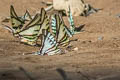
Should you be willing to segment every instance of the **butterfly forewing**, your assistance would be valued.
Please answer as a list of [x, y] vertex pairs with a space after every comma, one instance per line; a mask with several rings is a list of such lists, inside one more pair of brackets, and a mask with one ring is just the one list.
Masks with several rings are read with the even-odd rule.
[[70, 30], [72, 34], [73, 35], [79, 33], [80, 33], [81, 29], [85, 26], [84, 25], [77, 27], [75, 27], [75, 26], [72, 14], [70, 7], [69, 5], [68, 18], [70, 25]]
[[39, 24], [43, 23], [44, 20], [46, 16], [46, 12], [44, 8], [41, 8], [41, 13], [40, 14], [41, 18]]
[[62, 20], [60, 19], [63, 18], [59, 15], [57, 15], [55, 16], [56, 20], [56, 39], [60, 46], [61, 45], [67, 45], [69, 42], [69, 40], [67, 32], [66, 32], [64, 24]]
[[22, 19], [25, 21], [29, 21], [33, 19], [32, 18], [29, 12], [28, 13], [27, 9], [25, 13], [23, 17], [22, 15]]
[[74, 21], [72, 16], [72, 12], [71, 11], [70, 6], [69, 6], [68, 19], [68, 20], [70, 24], [70, 30], [72, 33], [72, 34], [76, 33], [74, 32], [75, 28]]
[[26, 25], [21, 29], [21, 31], [27, 29], [31, 28], [30, 27], [35, 25], [39, 23], [40, 21], [40, 17], [41, 19], [40, 14], [36, 14], [34, 18]]
[[[32, 27], [19, 33], [22, 43], [23, 42], [26, 40], [28, 43], [28, 45], [30, 41], [31, 43], [30, 45], [37, 45], [35, 44], [39, 36], [38, 37], [39, 28], [40, 30], [40, 25], [36, 25]], [[33, 44], [32, 43], [33, 42]]]
[[22, 27], [23, 27], [24, 21], [21, 20], [17, 15], [15, 11], [13, 6], [11, 4], [10, 11], [11, 23], [12, 27], [14, 31], [14, 33], [19, 32]]

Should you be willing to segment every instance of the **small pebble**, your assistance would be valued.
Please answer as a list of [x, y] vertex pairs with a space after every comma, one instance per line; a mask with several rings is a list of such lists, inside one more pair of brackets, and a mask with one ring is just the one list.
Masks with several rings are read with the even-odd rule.
[[119, 18], [120, 18], [120, 14], [117, 14], [116, 17]]
[[99, 36], [98, 39], [99, 40], [103, 40], [103, 36]]
[[21, 55], [26, 55], [24, 53]]
[[75, 50], [73, 51], [78, 51], [78, 47], [77, 47], [73, 49]]

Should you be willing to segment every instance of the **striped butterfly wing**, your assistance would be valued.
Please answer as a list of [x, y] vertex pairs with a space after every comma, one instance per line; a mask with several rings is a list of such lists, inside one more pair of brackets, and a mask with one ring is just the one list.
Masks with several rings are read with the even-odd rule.
[[33, 19], [32, 21], [22, 28], [22, 30], [30, 28], [30, 27], [36, 25], [34, 24], [39, 24], [40, 25], [40, 29], [38, 35], [42, 34], [42, 29], [48, 29], [49, 27], [49, 20], [45, 10], [43, 9], [45, 8], [41, 8], [41, 14], [37, 14]]
[[65, 45], [63, 46], [68, 45], [69, 41], [69, 37], [66, 31], [65, 25], [64, 24], [62, 20], [63, 20], [61, 16], [59, 15], [55, 15], [56, 21], [56, 39], [60, 46], [61, 45]]
[[41, 35], [41, 46], [40, 51], [35, 53], [35, 54], [42, 55], [47, 55], [45, 54], [50, 55], [58, 54], [62, 51], [59, 49], [58, 48], [57, 46], [58, 46], [56, 41], [55, 40], [54, 36], [50, 33], [48, 29], [46, 31], [45, 28], [42, 32], [44, 33]]
[[73, 18], [71, 10], [69, 5], [68, 17], [68, 20], [70, 24], [70, 30], [72, 34], [75, 34], [75, 27]]
[[52, 15], [51, 18], [51, 26], [52, 32], [55, 37], [56, 34], [56, 22], [55, 15]]
[[36, 42], [39, 36], [38, 34], [40, 30], [40, 24], [35, 23], [39, 20], [40, 15], [39, 14], [35, 14], [37, 15], [33, 18], [35, 19], [31, 19], [33, 20], [28, 24], [30, 25], [27, 25], [25, 29], [24, 29], [18, 33], [21, 40], [21, 42], [31, 45], [36, 45]]
[[21, 20], [17, 15], [13, 6], [11, 4], [10, 11], [10, 19], [13, 31], [15, 32], [13, 33], [19, 32], [23, 26], [24, 23], [25, 22]]
[[[56, 22], [55, 15], [52, 15], [51, 18], [52, 22], [51, 20], [51, 26], [53, 35], [55, 36], [56, 34]], [[61, 19], [63, 24], [64, 24], [65, 30], [70, 38], [71, 36], [72, 38], [72, 33], [67, 27], [64, 23], [64, 22], [62, 18]]]
[[85, 25], [78, 26], [80, 27], [75, 27], [73, 18], [72, 13], [69, 5], [68, 19], [68, 20], [70, 24], [70, 30], [72, 34], [73, 35], [81, 32], [81, 30], [84, 26]]
[[41, 9], [41, 15], [40, 13], [41, 17], [41, 21], [38, 23], [42, 25], [40, 25], [40, 30], [38, 34], [38, 35], [42, 34], [42, 30], [45, 29], [47, 30], [47, 28], [49, 32], [50, 30], [50, 23], [48, 22], [50, 22], [46, 12], [44, 8]]
[[26, 25], [22, 27], [21, 31], [24, 30], [31, 28], [29, 27], [36, 25], [34, 24], [39, 24], [41, 18], [40, 14], [36, 14], [32, 20]]
[[22, 28], [22, 30], [26, 29], [34, 25], [35, 24], [40, 24], [40, 26], [43, 22], [45, 18], [44, 15], [45, 17], [46, 13], [44, 9], [45, 8], [41, 8], [41, 13], [40, 14], [36, 14], [36, 15], [33, 19], [32, 21]]
[[37, 15], [33, 18], [35, 19], [31, 19], [33, 20], [29, 23], [28, 22], [28, 26], [27, 24], [19, 34], [21, 39], [21, 42], [25, 42], [31, 45], [36, 45], [36, 42], [38, 38], [40, 35], [41, 33], [42, 35], [42, 30], [44, 29], [48, 29], [49, 31], [49, 20], [43, 7], [41, 10], [41, 14], [35, 14]]
[[25, 15], [21, 17], [24, 21], [28, 21], [32, 20], [32, 17], [28, 11], [26, 10], [25, 14], [23, 14]]
[[70, 30], [65, 24], [63, 18], [61, 16], [61, 20], [65, 28], [65, 32], [66, 31], [68, 36], [71, 37], [73, 36], [72, 32]]
[[70, 38], [71, 37], [73, 36], [73, 35], [71, 31], [70, 32], [69, 28], [66, 27], [68, 26], [65, 26], [65, 30]]

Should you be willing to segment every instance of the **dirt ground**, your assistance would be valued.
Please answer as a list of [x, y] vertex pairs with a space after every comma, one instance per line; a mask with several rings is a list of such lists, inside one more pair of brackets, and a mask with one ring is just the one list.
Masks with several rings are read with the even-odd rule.
[[[78, 41], [75, 41], [71, 42], [71, 46], [72, 45], [76, 48], [78, 48], [78, 50], [66, 52], [67, 53], [62, 55], [46, 56], [24, 55], [22, 54], [25, 53], [34, 52], [40, 49], [38, 48], [40, 47], [34, 47], [25, 45], [18, 42], [18, 39], [14, 38], [8, 31], [3, 28], [1, 24], [0, 29], [0, 80], [63, 80], [59, 73], [55, 70], [58, 69], [63, 69], [66, 73], [69, 79], [67, 80], [120, 80], [119, 73], [120, 75], [120, 18], [116, 17], [117, 14], [120, 14], [120, 0], [83, 0], [87, 3], [91, 4], [93, 7], [103, 9], [97, 13], [91, 15], [87, 17], [74, 17], [76, 27], [77, 26], [83, 24], [85, 24], [84, 31], [74, 36], [73, 39], [78, 39]], [[38, 11], [45, 6], [40, 2], [43, 0], [0, 0], [0, 20], [4, 19], [5, 17], [9, 16], [9, 9], [11, 4], [13, 4], [15, 8], [18, 15], [23, 15], [26, 9], [29, 10], [32, 15], [33, 15]], [[65, 17], [65, 21], [67, 25], [67, 20]], [[48, 1], [53, 1], [51, 0], [45, 0]], [[26, 72], [23, 70], [25, 68]], [[25, 75], [27, 73], [30, 75]]]

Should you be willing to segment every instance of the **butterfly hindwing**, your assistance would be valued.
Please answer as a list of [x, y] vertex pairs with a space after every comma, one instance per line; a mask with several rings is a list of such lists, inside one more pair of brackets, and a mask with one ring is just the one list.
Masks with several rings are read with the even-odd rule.
[[41, 19], [40, 14], [36, 14], [34, 18], [26, 25], [22, 27], [21, 31], [25, 29], [31, 28], [30, 27], [35, 25], [36, 23], [37, 25], [39, 21], [40, 23], [40, 17]]
[[50, 55], [52, 55], [57, 54], [61, 52], [61, 50], [56, 47], [58, 46], [56, 41], [55, 40], [54, 36], [48, 31], [50, 30], [45, 30], [45, 28], [42, 32], [44, 33], [41, 35], [41, 47], [39, 52], [38, 52], [34, 54], [43, 55], [47, 55], [45, 54]]

